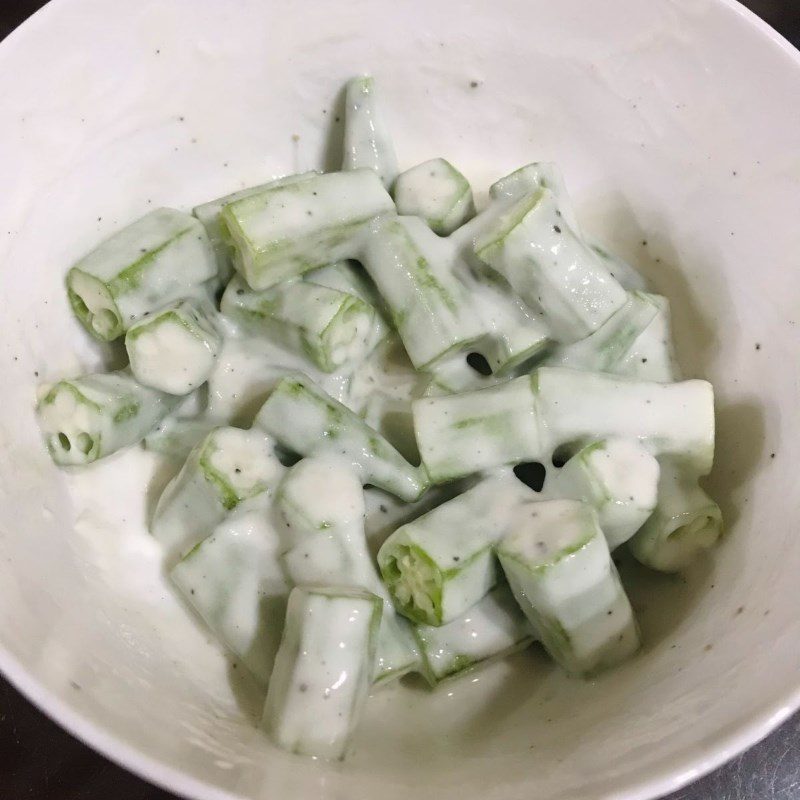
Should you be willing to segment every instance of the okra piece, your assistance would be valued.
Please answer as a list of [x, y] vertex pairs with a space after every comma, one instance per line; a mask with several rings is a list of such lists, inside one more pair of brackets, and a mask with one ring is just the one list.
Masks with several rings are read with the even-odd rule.
[[469, 182], [455, 167], [443, 158], [436, 158], [420, 164], [400, 174], [395, 183], [393, 194], [399, 214], [422, 218], [430, 229], [440, 236], [447, 236], [474, 215], [475, 211], [472, 192]]
[[381, 598], [384, 604], [377, 649], [374, 679], [377, 684], [400, 677], [418, 666], [419, 656], [408, 624], [396, 614], [388, 592], [380, 579], [367, 546], [364, 523], [365, 515], [364, 493], [359, 479], [347, 462], [335, 457], [304, 458], [288, 472], [279, 491], [277, 504], [285, 524], [282, 534], [285, 543], [282, 556], [287, 575], [295, 585], [332, 585], [364, 589]]
[[497, 554], [515, 598], [532, 625], [537, 637], [554, 660], [571, 674], [590, 675], [619, 663], [631, 656], [639, 647], [638, 630], [629, 601], [621, 584], [595, 512], [587, 503], [570, 500], [554, 500], [530, 503], [527, 514], [520, 514], [513, 529], [498, 545]]
[[633, 343], [629, 351], [617, 366], [617, 373], [646, 380], [669, 383], [680, 379], [680, 370], [677, 363], [672, 342], [669, 300], [664, 297], [652, 294], [647, 296], [657, 307], [657, 313], [651, 322], [640, 334]]
[[375, 308], [353, 295], [305, 281], [289, 281], [259, 292], [251, 291], [242, 278], [237, 276], [231, 280], [222, 298], [221, 307], [222, 312], [241, 324], [248, 332], [264, 336], [309, 359], [324, 372], [333, 372], [346, 365], [360, 363], [378, 343], [378, 315]]
[[376, 173], [387, 190], [391, 188], [397, 176], [398, 168], [394, 145], [379, 102], [374, 80], [371, 76], [355, 77], [347, 83], [345, 93], [344, 154], [341, 170], [370, 169]]
[[662, 459], [657, 503], [654, 513], [628, 543], [628, 547], [638, 561], [656, 570], [667, 572], [676, 572], [685, 568], [704, 551], [709, 549], [716, 543], [723, 531], [722, 515], [719, 507], [698, 484], [696, 476], [672, 460]]
[[302, 376], [291, 376], [281, 380], [256, 416], [254, 424], [272, 436], [285, 448], [299, 455], [310, 456], [329, 454], [340, 456], [353, 465], [363, 483], [380, 487], [408, 502], [414, 501], [424, 493], [429, 483], [424, 472], [408, 463], [396, 449], [352, 411], [328, 395], [309, 379]]
[[549, 474], [541, 496], [548, 499], [571, 499], [584, 501], [595, 509], [609, 548], [613, 550], [632, 537], [652, 514], [656, 506], [660, 468], [658, 462], [637, 439], [610, 438], [587, 445], [565, 463], [561, 469]]
[[397, 398], [380, 391], [375, 391], [367, 399], [362, 412], [362, 417], [369, 426], [380, 433], [389, 443], [397, 449], [406, 460], [413, 464], [418, 464], [420, 459], [415, 437], [413, 422], [413, 417], [410, 400]]
[[267, 189], [298, 183], [317, 174], [313, 171], [290, 175], [255, 186], [246, 188], [218, 198], [200, 205], [193, 209], [194, 216], [203, 224], [216, 256], [218, 268], [218, 281], [221, 286], [226, 286], [233, 274], [233, 252], [224, 232], [221, 222], [221, 213], [224, 206], [242, 199], [256, 195]]
[[479, 259], [505, 278], [524, 302], [536, 309], [541, 309], [556, 341], [570, 343], [586, 337], [598, 328], [626, 302], [627, 294], [598, 257], [567, 224], [552, 192], [542, 188], [536, 194], [524, 196], [513, 204], [477, 238], [475, 253]]
[[49, 452], [54, 462], [61, 466], [86, 465], [140, 441], [160, 423], [178, 404], [178, 398], [142, 385], [126, 370], [104, 374], [92, 374], [73, 379], [60, 381], [48, 389], [37, 406], [37, 416]]
[[487, 594], [497, 581], [497, 569], [492, 548], [506, 533], [514, 515], [516, 506], [532, 493], [511, 474], [484, 480], [473, 488], [399, 528], [384, 542], [378, 553], [378, 565], [399, 612], [418, 624], [441, 626], [459, 618]]
[[283, 635], [270, 681], [263, 716], [263, 724], [277, 745], [294, 753], [330, 759], [342, 759], [357, 725], [370, 688], [383, 603], [379, 598], [365, 591], [338, 588], [295, 587], [290, 594]]
[[279, 558], [280, 540], [278, 533], [268, 520], [269, 503], [264, 493], [239, 504], [213, 531], [209, 537], [194, 547], [170, 572], [171, 580], [220, 642], [237, 657], [262, 684], [268, 684], [280, 640], [290, 587], [285, 578]]
[[452, 247], [433, 233], [422, 220], [415, 217], [386, 217], [374, 219], [364, 242], [362, 261], [389, 308], [396, 329], [416, 369], [430, 369], [442, 358], [459, 351], [466, 351], [486, 333], [466, 288], [455, 276], [452, 269]]
[[652, 323], [659, 312], [659, 307], [654, 296], [640, 293], [631, 293], [626, 303], [595, 331], [586, 338], [574, 343], [554, 348], [542, 362], [542, 366], [561, 366], [581, 370], [627, 374], [630, 361], [629, 357], [637, 340]]
[[507, 585], [503, 583], [495, 587], [482, 599], [460, 617], [442, 626], [416, 625], [414, 629], [423, 659], [422, 673], [432, 687], [445, 680], [461, 676], [476, 668], [515, 652], [526, 648], [534, 639], [532, 627], [520, 609]]
[[499, 385], [455, 395], [423, 398], [414, 401], [412, 405], [416, 438], [423, 463], [433, 483], [440, 483], [502, 465], [541, 460], [548, 447], [547, 431], [543, 428], [537, 406], [537, 399], [530, 376], [524, 376]]
[[215, 277], [217, 269], [214, 253], [202, 224], [195, 218], [173, 209], [162, 208], [153, 211], [110, 237], [70, 269], [66, 281], [70, 304], [79, 321], [98, 340], [111, 341], [119, 337], [138, 319], [169, 302], [197, 293], [203, 283]]
[[168, 417], [159, 423], [144, 439], [145, 449], [160, 453], [182, 463], [187, 459], [192, 449], [218, 425], [218, 421], [205, 418], [186, 418]]
[[596, 242], [588, 240], [588, 244], [591, 248], [606, 265], [613, 277], [629, 292], [647, 292], [647, 281], [636, 269], [616, 254], [610, 252]]
[[343, 293], [353, 295], [383, 313], [384, 309], [383, 300], [376, 288], [364, 269], [357, 262], [350, 260], [336, 262], [304, 274], [303, 279], [308, 282], [336, 290]]
[[618, 437], [638, 439], [652, 455], [673, 457], [697, 475], [706, 475], [713, 464], [715, 423], [713, 386], [705, 380], [689, 380], [677, 383], [659, 383], [620, 376], [552, 367], [541, 367], [532, 374], [531, 379], [536, 392], [539, 412], [550, 437], [549, 454], [561, 445], [584, 444], [601, 438]]
[[181, 300], [163, 307], [133, 324], [125, 334], [125, 344], [133, 374], [143, 384], [174, 395], [186, 395], [204, 383], [213, 371], [222, 345], [222, 336], [215, 323], [215, 311], [209, 300]]
[[269, 188], [224, 206], [221, 217], [223, 230], [235, 249], [234, 266], [252, 289], [260, 290], [339, 260], [357, 257], [361, 250], [361, 241], [365, 225], [377, 215], [395, 212], [394, 203], [372, 170], [361, 169], [352, 171], [317, 175], [293, 184]]
[[167, 484], [158, 502], [150, 528], [151, 532], [164, 546], [170, 558], [183, 555], [209, 535], [228, 513], [245, 500], [275, 489], [284, 471], [274, 452], [274, 442], [261, 431], [256, 429], [248, 431], [229, 427], [221, 427], [213, 430], [193, 449], [179, 473]]

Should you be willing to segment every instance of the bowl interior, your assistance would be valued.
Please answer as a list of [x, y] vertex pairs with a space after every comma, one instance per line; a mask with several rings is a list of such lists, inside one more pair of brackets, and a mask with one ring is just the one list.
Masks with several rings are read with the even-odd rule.
[[[800, 570], [800, 483], [791, 445], [798, 439], [800, 253], [800, 122], [796, 102], [800, 65], [796, 52], [740, 7], [724, 1], [610, 0], [595, 8], [580, 0], [502, 0], [498, 2], [322, 2], [55, 0], [0, 47], [0, 220], [0, 349], [4, 407], [0, 429], [0, 665], [31, 697], [92, 744], [151, 778], [198, 797], [403, 797], [419, 785], [441, 798], [542, 796], [552, 800], [648, 796], [684, 783], [776, 725], [800, 699], [796, 576]], [[342, 81], [365, 70], [381, 82], [402, 165], [444, 155], [466, 173], [480, 194], [493, 179], [533, 159], [560, 162], [586, 229], [641, 268], [672, 304], [678, 351], [687, 376], [708, 376], [717, 388], [718, 450], [708, 487], [723, 507], [729, 531], [720, 548], [682, 577], [659, 577], [627, 565], [623, 571], [644, 631], [645, 649], [632, 663], [588, 683], [566, 679], [537, 652], [523, 654], [431, 694], [411, 681], [379, 691], [371, 700], [350, 761], [332, 767], [275, 751], [255, 727], [263, 694], [186, 613], [163, 579], [160, 552], [144, 529], [148, 508], [170, 469], [148, 454], [130, 451], [69, 477], [53, 468], [41, 446], [32, 412], [37, 382], [114, 362], [118, 354], [89, 343], [68, 310], [62, 281], [67, 266], [105, 235], [160, 204], [182, 208], [283, 173], [338, 164]]]

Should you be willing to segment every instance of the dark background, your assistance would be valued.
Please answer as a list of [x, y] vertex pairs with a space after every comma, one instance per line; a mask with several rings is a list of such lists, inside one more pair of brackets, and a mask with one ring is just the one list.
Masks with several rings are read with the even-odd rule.
[[[36, 709], [0, 677], [0, 799], [5, 800], [154, 800], [176, 800], [176, 796], [155, 788], [96, 754], [65, 732]], [[800, 713], [760, 744], [715, 772], [664, 800], [800, 800]], [[800, 0], [745, 0], [745, 4], [778, 30], [796, 46], [800, 47]], [[0, 0], [0, 40], [7, 35], [26, 18], [44, 4], [43, 0]]]

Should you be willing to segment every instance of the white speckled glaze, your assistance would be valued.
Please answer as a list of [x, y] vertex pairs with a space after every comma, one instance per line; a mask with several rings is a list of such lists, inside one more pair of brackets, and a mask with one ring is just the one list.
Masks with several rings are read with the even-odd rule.
[[[3, 410], [0, 431], [0, 667], [29, 697], [77, 735], [127, 767], [182, 794], [205, 800], [407, 797], [576, 800], [648, 798], [684, 784], [764, 735], [800, 704], [800, 627], [796, 599], [800, 560], [797, 462], [800, 324], [800, 114], [800, 59], [787, 43], [731, 0], [586, 0], [298, 1], [250, 0], [55, 0], [0, 46], [0, 311]], [[723, 545], [684, 580], [625, 574], [642, 624], [645, 651], [623, 667], [588, 683], [569, 680], [536, 653], [520, 654], [431, 696], [416, 684], [383, 688], [370, 700], [351, 761], [331, 766], [278, 752], [255, 728], [263, 698], [257, 685], [232, 666], [175, 599], [163, 578], [161, 555], [142, 525], [157, 490], [170, 476], [155, 455], [129, 451], [68, 477], [49, 464], [34, 424], [35, 370], [46, 380], [104, 362], [70, 314], [62, 283], [66, 268], [105, 235], [160, 204], [184, 208], [282, 173], [339, 164], [339, 144], [327, 134], [345, 78], [370, 69], [381, 83], [402, 169], [440, 155], [458, 165], [481, 195], [492, 180], [531, 160], [554, 160], [563, 166], [582, 228], [643, 269], [672, 301], [678, 354], [689, 377], [707, 375], [718, 388], [718, 462], [709, 483], [731, 526]]]

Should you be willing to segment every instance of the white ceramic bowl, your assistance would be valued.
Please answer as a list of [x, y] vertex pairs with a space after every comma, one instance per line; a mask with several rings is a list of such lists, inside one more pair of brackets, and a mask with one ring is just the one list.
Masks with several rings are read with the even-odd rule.
[[[0, 449], [0, 668], [45, 711], [98, 750], [154, 781], [196, 798], [408, 798], [645, 798], [685, 784], [768, 732], [800, 704], [800, 629], [796, 602], [800, 557], [800, 472], [797, 467], [800, 324], [800, 62], [797, 52], [753, 16], [729, 0], [438, 0], [350, 0], [336, 4], [318, 0], [55, 0], [0, 47], [0, 361], [3, 386]], [[639, 265], [672, 300], [679, 352], [689, 374], [708, 376], [718, 388], [718, 453], [711, 488], [723, 506], [731, 530], [721, 548], [683, 579], [630, 579], [647, 646], [629, 665], [588, 683], [567, 680], [542, 658], [527, 653], [434, 694], [398, 685], [371, 699], [351, 761], [331, 767], [275, 751], [255, 727], [260, 691], [215, 648], [174, 599], [161, 576], [159, 553], [143, 528], [147, 503], [165, 478], [148, 457], [132, 451], [70, 478], [53, 468], [41, 446], [32, 414], [36, 381], [100, 364], [102, 359], [71, 318], [61, 280], [68, 265], [104, 235], [158, 204], [184, 207], [269, 176], [337, 162], [336, 144], [328, 145], [343, 79], [369, 69], [382, 81], [403, 165], [444, 154], [468, 174], [476, 188], [532, 159], [556, 160], [563, 166], [585, 227]]]

